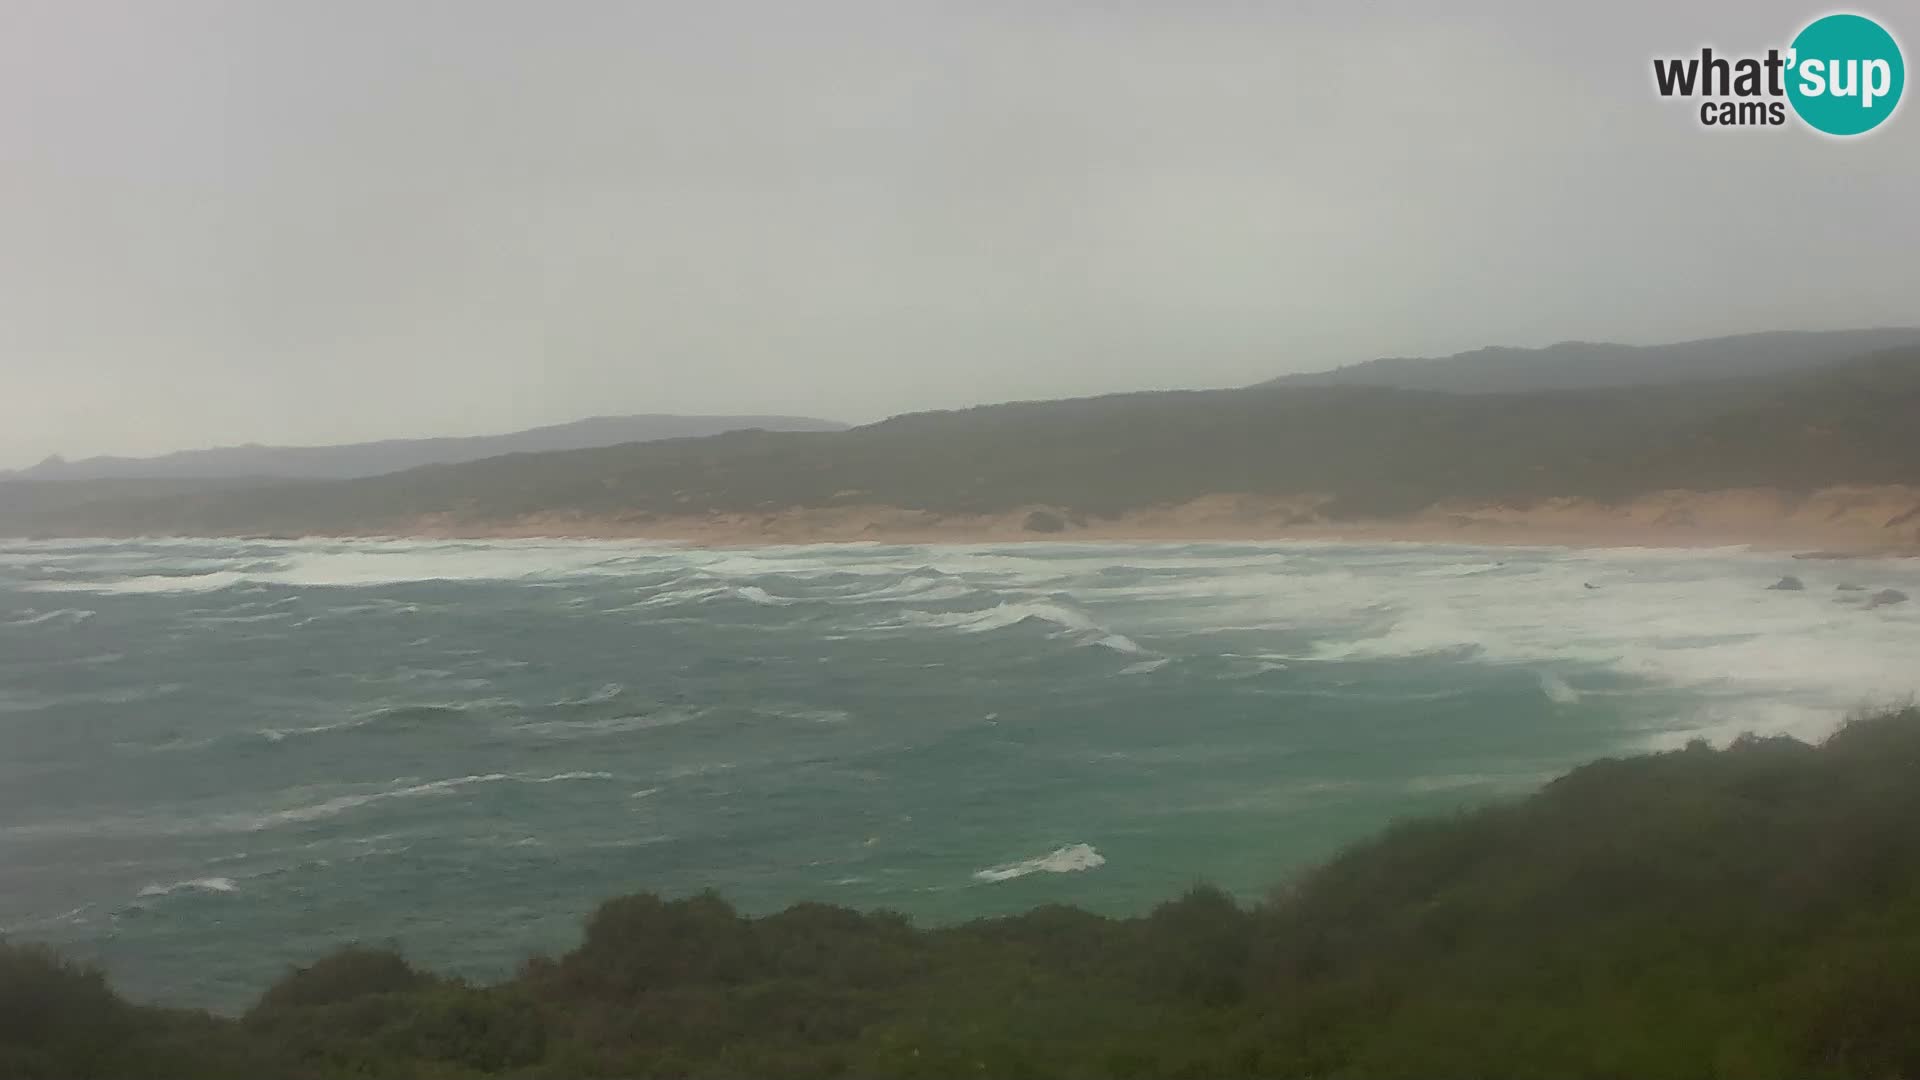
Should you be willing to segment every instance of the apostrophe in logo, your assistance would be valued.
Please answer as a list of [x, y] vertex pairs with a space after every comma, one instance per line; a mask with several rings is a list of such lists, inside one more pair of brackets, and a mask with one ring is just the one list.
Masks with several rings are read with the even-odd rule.
[[1655, 87], [1662, 97], [1703, 98], [1697, 115], [1703, 127], [1783, 126], [1788, 122], [1788, 105], [1804, 124], [1824, 134], [1843, 137], [1859, 135], [1877, 128], [1896, 110], [1904, 88], [1904, 62], [1898, 43], [1884, 27], [1866, 16], [1845, 13], [1823, 16], [1804, 27], [1786, 49], [1769, 48], [1764, 56], [1734, 57], [1716, 55], [1711, 47], [1702, 48], [1697, 57], [1654, 59]]
[[1904, 86], [1904, 63], [1900, 49], [1890, 33], [1873, 20], [1854, 14], [1832, 14], [1812, 22], [1797, 35], [1788, 54], [1789, 76], [1787, 94], [1796, 114], [1808, 125], [1828, 135], [1849, 136], [1869, 132], [1887, 119], [1898, 105]]

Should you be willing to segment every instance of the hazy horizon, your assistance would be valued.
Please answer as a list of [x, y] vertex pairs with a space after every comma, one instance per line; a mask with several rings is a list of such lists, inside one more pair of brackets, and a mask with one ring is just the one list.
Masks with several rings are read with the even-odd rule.
[[1442, 16], [1421, 5], [1110, 5], [1100, 11], [922, 3], [652, 5], [133, 3], [0, 0], [0, 428], [0, 466], [244, 444], [327, 445], [389, 438], [489, 434], [615, 413], [790, 414], [861, 423], [901, 412], [1124, 390], [1228, 386], [1371, 359], [1580, 340], [1648, 344], [1758, 331], [1912, 325], [1911, 262], [1920, 220], [1907, 206], [1920, 158], [1914, 118], [1846, 143], [1795, 129], [1711, 133], [1651, 88], [1647, 58], [1701, 47], [1764, 50], [1824, 10], [1777, 2], [1555, 10], [1509, 1]]
[[[130, 455], [100, 454], [64, 454], [56, 451], [23, 465], [0, 464], [0, 474], [24, 471], [55, 458], [72, 463], [105, 458], [123, 458], [134, 460], [210, 450], [261, 448], [322, 449], [331, 447], [389, 442], [421, 441], [448, 438], [488, 437], [515, 434], [547, 427], [561, 427], [598, 420], [619, 419], [627, 415], [646, 415], [599, 413], [563, 420], [533, 424], [512, 431], [498, 430], [411, 433], [379, 436], [342, 443], [212, 443]], [[962, 409], [977, 405], [1001, 404], [1020, 399], [994, 399], [933, 406], [901, 413], [891, 413], [871, 420], [845, 421], [837, 417], [811, 416], [802, 418], [840, 423], [852, 427], [921, 411], [939, 411], [945, 409]], [[1477, 347], [1481, 349], [1515, 348], [1525, 350], [1535, 350], [1568, 345], [1603, 345], [1658, 346], [1686, 342], [1605, 342], [1564, 339], [1537, 346], [1512, 346], [1493, 344]], [[1720, 337], [1740, 337], [1805, 331], [1784, 329], [1749, 331], [1694, 340], [1714, 340]], [[1115, 387], [1095, 393], [1126, 393], [1137, 388]], [[1852, 330], [1903, 329], [1907, 327], [1847, 327]], [[1433, 354], [1418, 359], [1444, 359], [1457, 353]], [[1198, 387], [1170, 386], [1158, 389], [1202, 389]], [[660, 414], [692, 418], [704, 414]], [[783, 414], [739, 414], [763, 417], [779, 416]], [[1310, 367], [1299, 370], [1310, 372], [1323, 369]], [[1400, 357], [1374, 357], [1369, 359], [1396, 359]], [[784, 414], [789, 419], [797, 418], [794, 414]], [[1328, 370], [1341, 365], [1327, 365]]]

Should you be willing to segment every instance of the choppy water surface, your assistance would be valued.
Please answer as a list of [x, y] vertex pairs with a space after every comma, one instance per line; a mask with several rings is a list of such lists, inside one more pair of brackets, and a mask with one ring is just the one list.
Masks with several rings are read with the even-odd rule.
[[[610, 542], [0, 542], [0, 933], [63, 943], [138, 996], [235, 1009], [280, 971], [342, 940], [394, 941], [435, 968], [497, 976], [530, 951], [565, 948], [595, 902], [623, 891], [717, 888], [750, 912], [813, 898], [944, 921], [1056, 901], [1130, 913], [1203, 877], [1250, 894], [1394, 818], [1524, 791], [1581, 760], [1754, 730], [1819, 735], [1851, 708], [1920, 691], [1920, 601], [1868, 610], [1854, 584], [1920, 594], [1920, 565], [1898, 561], [1810, 562], [1739, 552], [1500, 550], [1401, 545], [1021, 545], [1001, 547], [833, 546], [717, 551]], [[1785, 572], [1805, 579], [1803, 592], [1764, 589]]]

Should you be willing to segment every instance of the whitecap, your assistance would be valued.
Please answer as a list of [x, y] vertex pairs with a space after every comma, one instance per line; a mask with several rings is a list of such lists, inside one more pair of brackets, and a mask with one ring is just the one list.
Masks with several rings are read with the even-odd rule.
[[1548, 699], [1556, 704], [1568, 705], [1578, 703], [1581, 697], [1580, 693], [1568, 684], [1565, 679], [1551, 672], [1543, 671], [1538, 674], [1539, 685]]
[[1105, 633], [1091, 639], [1083, 644], [1107, 648], [1113, 651], [1136, 655], [1143, 654], [1147, 651], [1125, 635], [1114, 633]]
[[1485, 773], [1436, 774], [1416, 777], [1405, 784], [1405, 790], [1412, 793], [1435, 793], [1487, 788], [1522, 790], [1536, 786], [1552, 779], [1555, 773], [1538, 773], [1493, 774]]
[[516, 724], [510, 729], [514, 734], [563, 737], [594, 738], [677, 725], [696, 719], [703, 714], [698, 710], [667, 709], [655, 712], [635, 713], [581, 720], [542, 720]]
[[196, 624], [215, 626], [226, 624], [244, 624], [270, 622], [293, 617], [294, 612], [286, 610], [271, 610], [245, 614], [198, 614], [193, 616], [191, 621]]
[[768, 705], [755, 707], [753, 711], [760, 715], [820, 724], [835, 724], [849, 722], [852, 718], [852, 714], [845, 710], [829, 708], [819, 708], [802, 705]]
[[0, 938], [62, 925], [81, 925], [87, 922], [86, 913], [94, 908], [93, 903], [87, 903], [50, 916], [32, 917], [20, 922], [0, 926]]
[[258, 831], [283, 825], [308, 823], [333, 817], [351, 810], [385, 801], [447, 794], [469, 786], [502, 782], [538, 784], [585, 780], [601, 781], [613, 779], [611, 774], [599, 772], [564, 772], [545, 776], [533, 776], [499, 773], [475, 774], [390, 788], [378, 791], [343, 795], [314, 803], [254, 815], [229, 815], [214, 822], [221, 829], [239, 831]]
[[894, 580], [878, 588], [845, 594], [836, 598], [839, 603], [870, 603], [909, 599], [919, 602], [935, 602], [964, 598], [978, 591], [955, 576], [927, 567], [917, 567], [908, 570]]
[[577, 697], [565, 697], [549, 703], [548, 708], [567, 708], [609, 703], [620, 697], [626, 690], [625, 686], [616, 681], [604, 684], [592, 693]]
[[139, 890], [138, 897], [161, 897], [184, 891], [191, 891], [222, 894], [230, 894], [237, 891], [237, 885], [231, 877], [207, 877], [175, 882], [167, 885], [151, 884]]
[[218, 571], [210, 573], [183, 575], [146, 575], [98, 581], [37, 582], [23, 586], [26, 590], [38, 592], [83, 592], [101, 594], [153, 594], [210, 592], [228, 588], [246, 581], [244, 574], [234, 571]]
[[1052, 873], [1066, 873], [1090, 871], [1104, 865], [1107, 860], [1092, 846], [1084, 842], [1060, 847], [1045, 855], [981, 870], [973, 874], [974, 879], [985, 882], [1000, 882], [1015, 879], [1039, 872]]
[[24, 617], [8, 621], [6, 625], [20, 627], [33, 626], [54, 623], [69, 625], [83, 621], [94, 616], [97, 612], [87, 609], [63, 608], [56, 610], [36, 613], [33, 609], [27, 609]]
[[256, 730], [259, 736], [275, 743], [281, 742], [289, 738], [312, 735], [361, 727], [373, 721], [378, 714], [374, 714], [335, 722], [295, 728], [264, 728]]
[[615, 614], [658, 607], [670, 607], [685, 604], [703, 603], [722, 596], [733, 595], [733, 590], [728, 586], [706, 583], [693, 585], [683, 585], [663, 591], [630, 605], [603, 609], [601, 614]]
[[991, 608], [972, 611], [945, 613], [910, 610], [903, 613], [908, 622], [920, 625], [953, 629], [967, 633], [982, 633], [1006, 628], [1028, 622], [1050, 623], [1064, 630], [1085, 632], [1103, 630], [1088, 615], [1070, 606], [1050, 601], [1019, 601], [1001, 603]]

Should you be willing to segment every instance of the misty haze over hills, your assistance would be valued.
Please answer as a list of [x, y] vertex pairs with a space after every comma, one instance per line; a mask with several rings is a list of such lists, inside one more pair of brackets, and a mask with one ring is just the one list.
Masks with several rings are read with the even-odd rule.
[[[1887, 348], [1920, 345], [1920, 328], [1884, 328], [1828, 332], [1775, 331], [1648, 346], [1566, 341], [1540, 349], [1490, 347], [1439, 358], [1383, 358], [1324, 371], [1282, 376], [1257, 385], [1291, 387], [1362, 386], [1461, 393], [1486, 393], [1663, 385], [1788, 373]], [[793, 416], [715, 416], [643, 414], [598, 417], [497, 435], [398, 439], [330, 446], [221, 446], [142, 458], [101, 456], [69, 461], [56, 455], [26, 469], [0, 472], [0, 480], [51, 482], [146, 479], [199, 482], [251, 479], [347, 479], [380, 475], [428, 465], [455, 464], [507, 454], [589, 449], [662, 439], [702, 437], [749, 429], [783, 432], [839, 431], [849, 426], [835, 421]]]
[[244, 478], [281, 479], [341, 479], [371, 476], [427, 465], [457, 463], [507, 454], [581, 449], [661, 439], [696, 437], [747, 429], [779, 431], [835, 431], [847, 426], [834, 421], [792, 416], [711, 416], [645, 414], [599, 417], [496, 435], [461, 437], [408, 438], [332, 446], [276, 446], [246, 445], [182, 451], [150, 458], [96, 457], [71, 462], [55, 456], [32, 467], [11, 473], [0, 471], [0, 480], [65, 481], [116, 479], [206, 480]]
[[1920, 327], [1821, 332], [1775, 331], [1646, 346], [1569, 341], [1537, 349], [1489, 347], [1440, 358], [1382, 358], [1325, 371], [1282, 376], [1261, 385], [1291, 386], [1368, 386], [1464, 393], [1578, 389], [1670, 384], [1714, 379], [1772, 375], [1807, 369], [1876, 350], [1920, 344]]
[[[139, 493], [120, 480], [81, 485], [21, 482], [0, 487], [1, 528], [42, 535], [408, 534], [422, 527], [469, 529], [560, 518], [628, 526], [741, 514], [766, 523], [782, 512], [872, 506], [937, 516], [1018, 513], [1035, 506], [1055, 508], [1076, 524], [1218, 495], [1316, 496], [1314, 516], [1327, 521], [1410, 515], [1447, 500], [1520, 507], [1561, 496], [1614, 501], [1666, 490], [1768, 489], [1803, 494], [1834, 485], [1920, 485], [1920, 445], [1911, 426], [1920, 409], [1920, 345], [1849, 354], [1899, 332], [1860, 333], [1767, 335], [1640, 350], [1639, 355], [1692, 357], [1692, 369], [1721, 375], [1678, 382], [1663, 368], [1657, 385], [1456, 393], [1367, 385], [1300, 385], [1284, 380], [1241, 389], [1149, 392], [916, 413], [841, 431], [756, 431], [505, 456], [337, 481], [222, 482]], [[1886, 516], [1900, 543], [1919, 514], [1902, 503]], [[1587, 346], [1499, 353], [1556, 361]], [[1477, 356], [1432, 361], [1441, 377]]]

